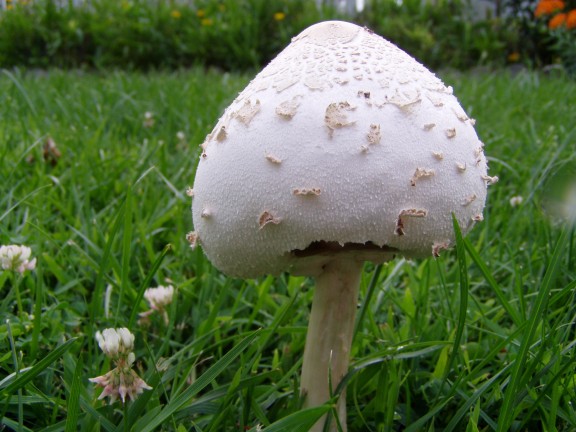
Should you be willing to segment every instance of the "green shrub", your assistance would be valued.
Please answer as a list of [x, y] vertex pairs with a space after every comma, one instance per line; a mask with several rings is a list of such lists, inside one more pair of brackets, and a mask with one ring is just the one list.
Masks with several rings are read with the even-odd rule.
[[188, 66], [195, 64], [212, 65], [227, 69], [256, 67], [271, 59], [294, 35], [312, 23], [337, 16], [328, 10], [319, 11], [313, 3], [302, 0], [246, 0], [200, 1], [191, 6], [180, 5], [170, 2], [96, 0], [82, 6], [56, 7], [53, 0], [18, 5], [0, 14], [0, 67], [24, 66], [29, 67], [59, 66], [64, 67], [96, 66], [146, 69], [150, 68]]
[[80, 6], [55, 6], [55, 0], [41, 0], [33, 3], [19, 3], [11, 9], [0, 12], [0, 67], [84, 67], [141, 69], [187, 67], [193, 65], [215, 66], [227, 70], [257, 68], [268, 62], [302, 30], [315, 22], [330, 19], [354, 20], [389, 39], [431, 67], [467, 68], [472, 66], [501, 64], [504, 60], [507, 34], [498, 19], [472, 20], [460, 0], [441, 0], [434, 4], [417, 0], [398, 2], [391, 0], [373, 0], [368, 2], [364, 11], [356, 17], [347, 17], [328, 7], [316, 8], [316, 2], [301, 0], [198, 0], [193, 5], [170, 2], [153, 2], [145, 0], [95, 0]]
[[540, 67], [556, 64], [561, 65], [572, 75], [576, 75], [576, 1], [552, 0], [542, 0], [538, 2], [522, 2], [518, 0], [508, 0], [507, 5], [511, 12], [512, 20], [519, 36], [516, 46], [516, 51], [520, 60], [529, 65]]
[[495, 18], [476, 20], [471, 19], [473, 14], [468, 12], [464, 3], [458, 0], [441, 0], [437, 1], [407, 0], [398, 2], [387, 0], [370, 0], [361, 18], [373, 30], [395, 43], [430, 67], [435, 68], [449, 67], [460, 69], [483, 65], [502, 65], [505, 60], [505, 53], [508, 36], [500, 20]]

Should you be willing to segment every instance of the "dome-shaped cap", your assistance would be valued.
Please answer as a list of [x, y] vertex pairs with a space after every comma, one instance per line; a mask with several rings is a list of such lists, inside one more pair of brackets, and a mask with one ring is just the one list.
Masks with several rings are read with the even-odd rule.
[[468, 117], [452, 93], [436, 76], [399, 48], [368, 30], [349, 23], [332, 21], [313, 25], [293, 39], [292, 43], [258, 74], [229, 107], [204, 142], [194, 184], [193, 221], [200, 245], [215, 266], [229, 275], [247, 277], [278, 273], [295, 267], [298, 273], [314, 273], [309, 264], [322, 263], [322, 256], [343, 251], [368, 259], [389, 258], [394, 252], [408, 257], [431, 256], [453, 241], [452, 212], [465, 232], [482, 217], [489, 178], [482, 144], [475, 133], [473, 120]]

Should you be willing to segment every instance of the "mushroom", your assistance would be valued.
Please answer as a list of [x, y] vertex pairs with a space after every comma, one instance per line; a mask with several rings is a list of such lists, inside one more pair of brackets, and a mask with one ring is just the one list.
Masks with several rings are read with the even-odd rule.
[[[487, 194], [487, 165], [477, 133], [453, 93], [440, 79], [399, 48], [370, 31], [350, 23], [331, 21], [315, 24], [298, 35], [233, 101], [208, 137], [196, 172], [193, 203], [194, 243], [200, 244], [209, 260], [223, 272], [233, 277], [251, 278], [284, 272], [313, 277], [316, 283], [305, 348], [300, 388], [307, 408], [325, 403], [348, 370], [359, 284], [364, 261], [383, 263], [400, 254], [409, 258], [436, 256], [454, 241], [452, 214], [466, 233], [480, 219]], [[340, 422], [346, 430], [345, 393], [341, 394], [336, 406]], [[224, 141], [216, 137], [224, 125], [227, 133]], [[321, 430], [325, 419], [320, 419], [312, 430]], [[365, 103], [358, 95], [369, 95], [370, 103]], [[456, 164], [466, 164], [466, 171], [455, 169]], [[261, 155], [274, 155], [275, 164]], [[210, 208], [210, 218], [204, 216], [205, 208]], [[360, 72], [364, 79], [355, 79]]]

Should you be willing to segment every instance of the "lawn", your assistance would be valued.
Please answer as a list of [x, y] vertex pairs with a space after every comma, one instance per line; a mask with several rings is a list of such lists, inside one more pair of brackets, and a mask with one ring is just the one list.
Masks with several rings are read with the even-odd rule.
[[[186, 188], [192, 185], [202, 142], [225, 108], [252, 76], [194, 69], [170, 73], [0, 72], [0, 244], [28, 245], [37, 259], [36, 269], [19, 276], [9, 271], [0, 272], [0, 423], [16, 431], [241, 431], [246, 430], [301, 431], [322, 412], [299, 410], [299, 373], [312, 294], [312, 280], [286, 276], [246, 281], [224, 277], [205, 259], [200, 248], [192, 250], [184, 238], [193, 228]], [[350, 431], [575, 430], [576, 422], [576, 241], [573, 230], [559, 215], [565, 189], [576, 182], [576, 125], [574, 114], [576, 83], [558, 74], [474, 72], [442, 74], [476, 124], [490, 162], [490, 173], [501, 181], [490, 188], [485, 218], [456, 248], [435, 259], [411, 261], [399, 258], [383, 266], [365, 265], [347, 394]], [[98, 399], [102, 389], [87, 380], [110, 371], [111, 361], [101, 352], [94, 334], [108, 327], [125, 327], [135, 334], [135, 371], [154, 389], [144, 391], [135, 402], [109, 404]], [[149, 308], [142, 294], [146, 288], [172, 284], [176, 298], [166, 309], [168, 320], [154, 312], [145, 323], [137, 316]]]

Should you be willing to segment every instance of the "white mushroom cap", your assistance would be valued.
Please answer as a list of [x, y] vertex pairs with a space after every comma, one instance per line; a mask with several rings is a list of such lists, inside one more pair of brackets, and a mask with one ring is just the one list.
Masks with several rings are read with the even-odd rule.
[[198, 240], [207, 256], [217, 268], [232, 276], [251, 277], [291, 270], [301, 274], [313, 274], [335, 248], [375, 261], [388, 259], [395, 253], [410, 257], [429, 256], [450, 245], [453, 240], [452, 212], [465, 232], [482, 217], [487, 185], [497, 179], [487, 177], [487, 163], [473, 125], [452, 93], [436, 76], [403, 51], [370, 31], [350, 23], [331, 21], [313, 25], [292, 40], [291, 44], [260, 72], [227, 109], [212, 132], [206, 138], [194, 185], [193, 220]]

